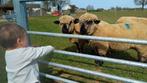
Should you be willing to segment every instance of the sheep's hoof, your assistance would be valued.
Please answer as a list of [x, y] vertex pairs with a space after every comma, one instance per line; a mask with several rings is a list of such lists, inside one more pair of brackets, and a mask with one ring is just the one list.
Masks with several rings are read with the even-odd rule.
[[101, 66], [105, 63], [103, 61], [95, 60], [95, 64], [98, 66]]

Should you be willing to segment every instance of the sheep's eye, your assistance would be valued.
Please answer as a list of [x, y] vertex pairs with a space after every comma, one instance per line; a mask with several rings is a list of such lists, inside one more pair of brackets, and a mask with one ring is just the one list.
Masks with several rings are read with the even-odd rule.
[[63, 25], [65, 23], [60, 23], [60, 25]]
[[94, 23], [97, 24], [101, 21], [99, 20], [94, 20]]

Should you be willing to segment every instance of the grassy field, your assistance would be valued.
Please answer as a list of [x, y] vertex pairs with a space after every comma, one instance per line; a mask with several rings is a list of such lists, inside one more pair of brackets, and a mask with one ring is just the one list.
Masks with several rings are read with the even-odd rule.
[[[95, 65], [94, 60], [77, 57], [66, 56], [59, 54], [53, 54], [53, 58], [51, 60], [47, 57], [49, 56], [44, 57], [43, 59], [50, 61], [64, 64], [78, 67], [96, 71], [100, 71], [102, 72], [129, 78], [140, 80], [147, 81], [147, 69], [135, 67], [131, 67], [129, 66], [116, 64], [105, 62], [103, 66], [99, 67]], [[41, 68], [41, 72], [44, 72], [59, 76], [66, 78], [72, 79], [78, 81], [82, 83], [95, 83], [99, 81], [102, 83], [121, 83], [118, 81], [112, 80], [100, 77], [93, 76], [72, 71], [60, 69], [60, 68], [51, 67], [46, 65], [41, 65], [40, 68]], [[45, 45], [52, 45], [57, 49], [63, 50], [72, 51], [76, 52], [75, 45], [68, 42], [68, 39], [65, 38], [41, 36], [31, 35], [31, 37], [32, 45], [36, 46]], [[53, 24], [53, 21], [59, 17], [46, 16], [42, 16], [44, 17], [30, 17], [29, 20], [29, 26], [31, 31], [35, 31], [52, 32], [57, 32], [61, 33], [59, 28], [58, 25]], [[111, 23], [115, 23], [115, 22], [119, 17], [124, 16], [132, 16], [147, 17], [147, 11], [120, 11], [116, 12], [112, 11], [106, 11], [102, 12], [92, 12], [95, 14], [102, 20], [104, 20]], [[118, 58], [132, 60], [134, 61], [136, 58], [136, 52], [133, 50], [129, 50], [126, 52], [121, 52], [119, 53], [115, 52], [111, 55], [115, 58]], [[0, 80], [2, 83], [6, 83], [6, 76], [4, 58], [4, 51], [0, 50]], [[42, 79], [41, 77], [42, 83], [56, 82], [55, 81], [46, 79], [42, 77]], [[84, 53], [94, 54], [93, 51], [87, 50], [90, 48], [86, 47], [85, 48], [86, 51]]]

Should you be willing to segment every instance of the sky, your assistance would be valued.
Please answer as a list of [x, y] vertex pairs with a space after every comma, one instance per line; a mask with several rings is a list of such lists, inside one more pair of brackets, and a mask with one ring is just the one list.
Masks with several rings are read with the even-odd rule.
[[75, 5], [80, 8], [85, 8], [89, 5], [93, 5], [95, 9], [96, 8], [101, 8], [108, 9], [114, 7], [125, 7], [134, 8], [138, 8], [141, 6], [137, 6], [134, 4], [134, 0], [70, 0], [70, 3]]

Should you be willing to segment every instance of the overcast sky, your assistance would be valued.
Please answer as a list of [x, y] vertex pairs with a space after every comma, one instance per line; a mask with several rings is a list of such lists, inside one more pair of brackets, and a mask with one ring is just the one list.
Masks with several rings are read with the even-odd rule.
[[74, 4], [78, 7], [82, 8], [86, 8], [88, 4], [89, 5], [93, 5], [95, 9], [96, 8], [103, 8], [108, 9], [112, 7], [118, 7], [116, 6], [120, 7], [124, 7], [135, 8], [133, 7], [137, 8], [141, 6], [137, 6], [134, 4], [134, 0], [72, 0], [70, 1], [72, 5], [73, 4]]

